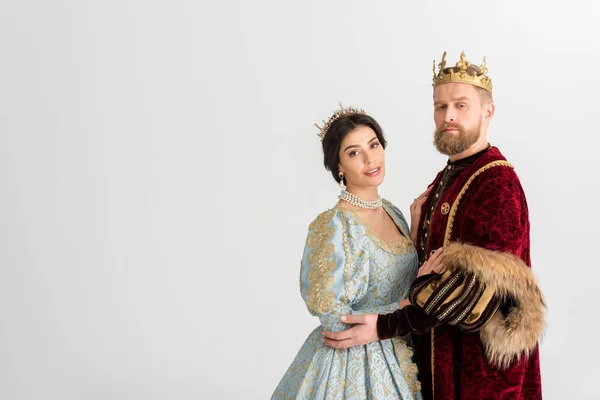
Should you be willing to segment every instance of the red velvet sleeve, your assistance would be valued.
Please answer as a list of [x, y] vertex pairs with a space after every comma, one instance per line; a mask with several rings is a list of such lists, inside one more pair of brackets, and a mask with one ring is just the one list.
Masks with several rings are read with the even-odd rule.
[[461, 222], [454, 225], [460, 227], [460, 231], [453, 233], [452, 241], [457, 241], [474, 245], [490, 250], [494, 250], [511, 253], [522, 259], [529, 267], [529, 225], [527, 203], [519, 180], [513, 169], [508, 167], [496, 167], [490, 169], [479, 176], [469, 188], [461, 202], [462, 215], [457, 215]]

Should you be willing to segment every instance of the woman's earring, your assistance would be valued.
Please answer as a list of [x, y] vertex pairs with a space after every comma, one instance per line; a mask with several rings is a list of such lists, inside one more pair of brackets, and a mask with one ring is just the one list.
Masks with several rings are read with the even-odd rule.
[[340, 171], [338, 174], [338, 175], [340, 179], [340, 183], [339, 181], [340, 187], [343, 191], [344, 189], [345, 191], [346, 187], [344, 183], [344, 176], [343, 172]]

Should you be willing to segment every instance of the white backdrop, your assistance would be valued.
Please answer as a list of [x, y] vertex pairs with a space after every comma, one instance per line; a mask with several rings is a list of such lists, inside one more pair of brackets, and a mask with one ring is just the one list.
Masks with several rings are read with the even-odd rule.
[[0, 379], [1, 399], [268, 399], [309, 332], [319, 323], [307, 313], [298, 291], [298, 269], [307, 227], [317, 214], [336, 203], [337, 185], [323, 168], [320, 146], [313, 123], [328, 118], [339, 102], [364, 108], [382, 124], [388, 139], [387, 176], [380, 193], [401, 207], [407, 216], [409, 203], [433, 178], [446, 161], [432, 146], [432, 60], [447, 50], [449, 63], [455, 62], [462, 49], [477, 64], [485, 54], [495, 87], [496, 113], [489, 136], [515, 166], [528, 196], [531, 216], [533, 267], [548, 300], [548, 326], [541, 350], [545, 399], [598, 399], [600, 376], [596, 330], [598, 279], [598, 152], [600, 4], [593, 1], [402, 2], [398, 1], [261, 1], [39, 0], [0, 0]]

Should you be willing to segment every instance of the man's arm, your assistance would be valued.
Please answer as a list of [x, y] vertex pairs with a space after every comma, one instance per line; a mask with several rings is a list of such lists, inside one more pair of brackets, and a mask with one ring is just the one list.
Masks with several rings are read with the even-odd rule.
[[[459, 238], [463, 237], [476, 246], [453, 242], [446, 249], [445, 263], [449, 270], [440, 278], [432, 278], [415, 281], [411, 290], [411, 305], [387, 315], [368, 315], [346, 319], [347, 323], [359, 324], [349, 330], [333, 335], [326, 332], [325, 343], [335, 348], [344, 348], [368, 343], [375, 340], [412, 333], [424, 333], [443, 323], [455, 325], [468, 332], [478, 331], [494, 317], [491, 329], [514, 329], [518, 327], [531, 327], [522, 335], [528, 339], [523, 341], [523, 345], [505, 356], [495, 357], [497, 366], [533, 348], [543, 330], [544, 312], [544, 302], [535, 280], [526, 264], [514, 255], [523, 256], [524, 235], [528, 236], [527, 211], [523, 193], [514, 171], [503, 167], [490, 169], [468, 192], [469, 206], [463, 217]], [[510, 316], [496, 312], [506, 298], [518, 298], [520, 307], [527, 308], [528, 321], [523, 321], [519, 310]], [[515, 347], [504, 343], [500, 346], [490, 342], [489, 347], [497, 354], [505, 354], [501, 347]]]
[[[353, 327], [340, 332], [324, 332], [324, 343], [333, 348], [346, 348], [370, 343], [377, 340], [395, 336], [402, 336], [412, 332], [417, 333], [423, 333], [430, 329], [429, 325], [437, 323], [434, 318], [430, 318], [418, 308], [411, 305], [411, 299], [406, 299], [399, 303], [401, 309], [389, 314], [375, 314], [353, 315], [343, 316], [341, 320], [348, 324], [357, 324]], [[443, 262], [444, 249], [439, 249], [420, 269], [415, 283], [426, 281], [445, 271], [445, 266]], [[403, 327], [409, 330], [402, 334], [398, 327]]]

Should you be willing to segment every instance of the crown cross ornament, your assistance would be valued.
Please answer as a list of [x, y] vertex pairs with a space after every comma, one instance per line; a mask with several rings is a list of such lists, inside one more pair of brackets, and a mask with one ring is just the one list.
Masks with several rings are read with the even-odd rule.
[[434, 88], [442, 84], [454, 82], [459, 83], [467, 83], [481, 88], [490, 92], [492, 92], [492, 81], [487, 75], [488, 70], [485, 57], [483, 57], [483, 62], [479, 67], [467, 61], [464, 51], [461, 53], [460, 58], [454, 67], [446, 68], [446, 52], [444, 52], [441, 62], [438, 65], [438, 70], [436, 73], [436, 64], [434, 59], [433, 66], [433, 83], [432, 85]]
[[319, 129], [319, 133], [317, 134], [321, 141], [323, 141], [325, 135], [332, 124], [338, 119], [342, 117], [357, 114], [367, 114], [363, 109], [357, 109], [350, 107], [345, 109], [342, 105], [342, 103], [339, 103], [340, 109], [331, 116], [328, 121], [322, 121], [322, 126], [319, 126], [316, 122], [314, 125]]

